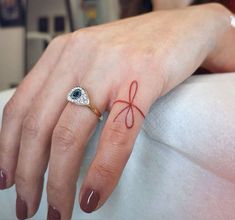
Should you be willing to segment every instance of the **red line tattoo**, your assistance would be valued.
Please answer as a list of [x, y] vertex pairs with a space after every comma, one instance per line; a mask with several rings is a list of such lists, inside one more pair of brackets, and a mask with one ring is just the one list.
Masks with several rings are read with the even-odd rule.
[[[145, 119], [145, 116], [143, 112], [133, 103], [138, 89], [138, 85], [137, 81], [132, 81], [132, 82], [129, 89], [129, 101], [121, 100], [117, 100], [112, 104], [120, 103], [128, 105], [122, 109], [117, 115], [114, 119], [113, 121], [117, 121], [115, 120], [125, 111], [126, 111], [125, 124], [128, 129], [132, 128], [134, 125], [135, 120], [134, 117], [134, 109], [138, 110], [138, 111]], [[128, 119], [130, 116], [131, 118], [130, 122], [128, 122]]]

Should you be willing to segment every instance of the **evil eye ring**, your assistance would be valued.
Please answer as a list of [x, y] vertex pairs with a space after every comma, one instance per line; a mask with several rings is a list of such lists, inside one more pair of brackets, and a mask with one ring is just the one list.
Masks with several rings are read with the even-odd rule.
[[67, 100], [70, 102], [79, 106], [85, 106], [89, 108], [102, 122], [103, 118], [103, 117], [99, 110], [94, 106], [89, 97], [88, 93], [84, 88], [80, 87], [75, 87], [68, 93]]

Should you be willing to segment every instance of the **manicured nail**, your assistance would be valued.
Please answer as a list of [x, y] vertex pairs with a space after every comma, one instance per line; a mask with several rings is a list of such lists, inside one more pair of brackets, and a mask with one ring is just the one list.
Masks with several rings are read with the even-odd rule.
[[17, 194], [16, 205], [16, 215], [19, 220], [23, 220], [27, 219], [27, 205], [25, 201]]
[[82, 197], [82, 199], [80, 205], [81, 208], [84, 212], [89, 213], [93, 212], [97, 208], [100, 198], [100, 197], [99, 193], [94, 190], [89, 188], [89, 189], [86, 190]]
[[0, 171], [0, 188], [1, 190], [6, 189], [6, 175], [1, 169]]
[[60, 220], [61, 219], [61, 215], [60, 212], [53, 207], [49, 205], [48, 208], [48, 214], [47, 219], [50, 220]]

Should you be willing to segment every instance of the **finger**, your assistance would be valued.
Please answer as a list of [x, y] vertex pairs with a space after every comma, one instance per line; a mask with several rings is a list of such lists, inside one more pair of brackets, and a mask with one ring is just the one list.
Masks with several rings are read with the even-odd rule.
[[118, 100], [114, 103], [110, 114], [103, 130], [96, 155], [90, 167], [80, 192], [80, 205], [82, 210], [89, 213], [97, 209], [104, 203], [115, 187], [126, 164], [131, 153], [134, 142], [144, 119], [144, 116], [152, 102], [151, 98], [148, 96], [149, 92], [143, 90], [144, 87], [138, 88], [138, 82], [133, 80], [128, 87], [122, 87], [121, 91], [118, 97], [121, 97], [121, 100]]
[[[76, 193], [76, 184], [79, 173], [79, 169], [81, 162], [85, 146], [94, 129], [96, 124], [97, 124], [98, 118], [89, 108], [83, 106], [79, 106], [69, 103], [62, 114], [53, 133], [51, 155], [49, 163], [49, 174], [47, 186], [47, 191], [49, 207], [48, 214], [48, 219], [52, 220], [54, 216], [58, 216], [62, 219], [71, 219], [74, 202], [74, 198]], [[103, 112], [107, 104], [108, 99], [107, 94], [108, 96], [107, 87], [103, 88], [99, 85], [91, 85], [88, 83], [82, 83], [90, 93], [89, 95], [91, 100], [98, 104], [97, 107], [99, 111]], [[99, 91], [99, 94], [98, 94], [94, 91]]]
[[[88, 72], [84, 63], [84, 58], [90, 57], [89, 50], [83, 52], [83, 56], [77, 53], [78, 50], [84, 42], [83, 40], [77, 40], [77, 33], [73, 33], [67, 43], [61, 55], [55, 68], [46, 82], [42, 90], [38, 95], [36, 100], [23, 121], [23, 125], [20, 149], [15, 179], [16, 183], [16, 189], [20, 204], [18, 202], [16, 208], [17, 214], [21, 214], [21, 210], [27, 210], [24, 213], [24, 217], [32, 217], [37, 211], [40, 201], [43, 178], [48, 162], [50, 150], [50, 143], [53, 130], [58, 120], [66, 105], [67, 100], [66, 99], [68, 91], [72, 88], [76, 86], [81, 79], [82, 73], [79, 72], [81, 66], [84, 73]], [[92, 68], [90, 64], [88, 68]], [[27, 165], [31, 163], [31, 167]]]
[[[43, 177], [46, 170], [49, 158], [51, 137], [54, 128], [60, 116], [66, 105], [66, 100], [67, 94], [70, 88], [74, 87], [78, 79], [76, 71], [71, 67], [76, 67], [79, 58], [75, 57], [71, 47], [72, 47], [70, 39], [58, 61], [58, 63], [45, 84], [26, 116], [23, 122], [19, 156], [15, 177], [17, 197], [18, 196], [16, 207], [17, 216], [21, 218], [32, 217], [36, 212], [39, 206], [42, 191]], [[25, 210], [23, 215], [21, 210]]]
[[57, 62], [67, 40], [67, 36], [63, 37], [59, 37], [52, 41], [43, 55], [35, 66], [22, 82], [17, 89], [14, 95], [7, 104], [4, 109], [2, 127], [0, 135], [0, 189], [4, 189], [9, 187], [14, 184], [14, 176], [17, 163], [18, 152], [19, 150], [22, 122], [28, 110], [31, 106], [37, 95], [41, 90], [51, 71], [54, 67]]

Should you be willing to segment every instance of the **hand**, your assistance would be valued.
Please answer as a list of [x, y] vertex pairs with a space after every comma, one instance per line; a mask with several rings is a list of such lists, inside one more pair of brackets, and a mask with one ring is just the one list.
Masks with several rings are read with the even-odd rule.
[[[107, 109], [110, 113], [102, 132], [96, 154], [81, 188], [79, 201], [82, 209], [86, 212], [91, 212], [101, 207], [108, 198], [114, 189], [129, 158], [136, 138], [146, 115], [154, 102], [192, 74], [201, 63], [215, 69], [219, 66], [214, 62], [218, 49], [222, 53], [228, 49], [221, 46], [225, 36], [235, 34], [230, 30], [229, 17], [230, 13], [223, 6], [212, 4], [180, 10], [157, 12], [112, 23], [80, 30], [73, 33], [56, 38], [49, 46], [43, 56], [17, 89], [14, 95], [4, 109], [3, 121], [0, 139], [0, 189], [11, 187], [15, 182], [17, 194], [16, 210], [18, 218], [23, 219], [31, 217], [35, 214], [39, 206], [43, 186], [44, 174], [49, 163], [49, 174], [47, 186], [49, 209], [48, 219], [70, 219], [74, 202], [79, 169], [87, 141], [92, 134], [98, 121], [97, 117], [89, 108], [75, 105], [66, 101], [66, 96], [71, 89], [79, 85], [87, 90], [93, 103], [102, 113]], [[220, 58], [224, 68], [230, 70], [235, 68], [232, 60]]]

